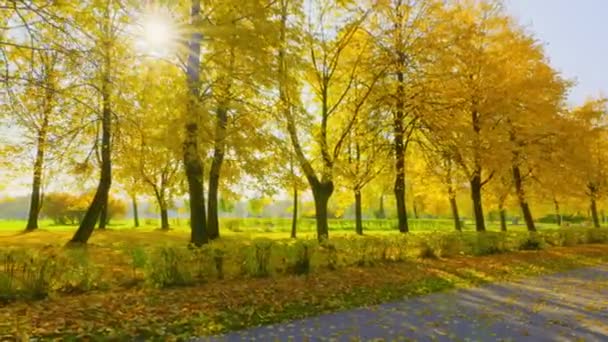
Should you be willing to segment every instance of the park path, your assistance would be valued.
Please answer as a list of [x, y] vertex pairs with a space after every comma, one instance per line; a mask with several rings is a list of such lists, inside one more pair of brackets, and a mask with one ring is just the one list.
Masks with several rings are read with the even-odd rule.
[[419, 341], [608, 341], [608, 264], [546, 276], [529, 278], [513, 282], [491, 284], [476, 288], [456, 290], [428, 295], [396, 302], [315, 317], [277, 325], [265, 326], [200, 340], [203, 341]]

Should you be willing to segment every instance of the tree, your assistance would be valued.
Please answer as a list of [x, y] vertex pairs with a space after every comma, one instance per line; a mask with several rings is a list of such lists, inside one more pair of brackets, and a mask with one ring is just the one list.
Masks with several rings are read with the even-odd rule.
[[589, 199], [591, 216], [594, 227], [599, 228], [600, 223], [597, 206], [597, 203], [605, 190], [606, 184], [606, 177], [607, 171], [605, 165], [605, 152], [608, 147], [608, 141], [606, 120], [608, 117], [608, 99], [604, 98], [592, 99], [588, 101], [580, 107], [574, 109], [572, 115], [579, 124], [582, 130], [577, 135], [577, 144], [582, 145], [584, 149], [583, 156], [584, 163], [578, 164], [584, 167], [581, 173], [585, 182], [585, 193]]
[[[179, 71], [159, 63], [150, 62], [143, 65], [140, 75], [141, 82], [134, 87], [136, 91], [134, 98], [137, 104], [130, 116], [130, 122], [124, 124], [118, 144], [120, 161], [119, 170], [128, 179], [139, 179], [143, 185], [156, 200], [160, 213], [162, 230], [169, 230], [168, 211], [172, 197], [178, 192], [182, 172], [181, 167], [179, 139], [175, 139], [175, 132], [179, 132], [178, 128], [181, 124], [181, 119], [185, 110], [184, 102], [187, 90], [181, 86], [183, 81], [179, 76]], [[174, 90], [173, 94], [162, 96], [167, 87]]]
[[199, 122], [201, 117], [199, 97], [201, 91], [200, 87], [201, 49], [202, 35], [199, 28], [202, 24], [201, 7], [200, 0], [192, 0], [191, 4], [188, 47], [186, 74], [189, 96], [187, 102], [187, 111], [185, 119], [185, 133], [183, 142], [184, 166], [188, 187], [190, 211], [191, 243], [199, 247], [208, 241], [206, 226], [206, 217], [203, 184], [203, 166], [200, 155], [199, 140]]
[[[363, 235], [362, 208], [362, 191], [374, 178], [384, 171], [388, 154], [388, 144], [382, 135], [382, 126], [374, 116], [371, 108], [364, 109], [372, 113], [365, 115], [361, 115], [356, 121], [349, 137], [347, 138], [346, 157], [338, 163], [338, 173], [344, 180], [346, 185], [354, 195], [355, 211], [355, 226], [357, 234]], [[356, 106], [352, 111], [357, 111], [361, 108]], [[356, 88], [352, 93], [357, 93]]]
[[[304, 49], [307, 54], [301, 65], [304, 70], [304, 77], [306, 81], [303, 86], [311, 90], [311, 101], [315, 103], [314, 108], [303, 108], [297, 98], [298, 87], [293, 86], [297, 73], [294, 69], [294, 63], [290, 54], [295, 52], [290, 42], [293, 37], [288, 25], [288, 1], [280, 1], [280, 25], [279, 50], [277, 64], [278, 71], [279, 105], [281, 116], [284, 121], [298, 162], [312, 190], [315, 206], [317, 229], [317, 236], [320, 241], [327, 239], [329, 235], [328, 224], [328, 202], [334, 190], [334, 168], [344, 146], [345, 141], [353, 126], [357, 113], [341, 113], [340, 109], [352, 88], [364, 49], [359, 49], [359, 54], [349, 55], [347, 51], [357, 51], [357, 49], [348, 50], [348, 46], [357, 42], [356, 37], [363, 34], [360, 30], [360, 24], [366, 17], [356, 12], [351, 13], [334, 1], [316, 0], [309, 3], [308, 24], [303, 33], [305, 37]], [[321, 156], [319, 165], [313, 164], [307, 155], [300, 140], [299, 125], [301, 115], [315, 117], [316, 127], [307, 127], [317, 153]], [[335, 35], [327, 31], [327, 19], [333, 15], [343, 15], [347, 18], [335, 31]], [[331, 132], [337, 133], [329, 135], [328, 127], [332, 127]], [[316, 111], [315, 115], [308, 111]]]
[[514, 90], [509, 78], [505, 78], [505, 66], [509, 64], [514, 52], [505, 37], [509, 37], [513, 25], [499, 5], [495, 3], [482, 1], [461, 3], [452, 6], [445, 14], [450, 23], [447, 39], [451, 43], [439, 57], [433, 73], [442, 75], [438, 84], [431, 84], [432, 88], [437, 90], [448, 104], [438, 106], [435, 115], [426, 117], [423, 123], [437, 134], [438, 138], [448, 142], [452, 158], [469, 180], [470, 191], [477, 231], [486, 231], [482, 200], [482, 189], [503, 166], [509, 152], [505, 147], [508, 137], [504, 132], [498, 129], [503, 120], [502, 114], [511, 99], [508, 95]]
[[442, 6], [441, 1], [415, 0], [392, 0], [379, 2], [374, 8], [369, 29], [372, 33], [378, 53], [377, 63], [387, 67], [382, 85], [386, 92], [384, 108], [389, 112], [392, 125], [394, 165], [394, 191], [398, 220], [398, 228], [401, 233], [409, 232], [407, 216], [406, 199], [406, 154], [409, 143], [421, 113], [421, 105], [423, 101], [421, 97], [424, 93], [420, 82], [428, 64], [432, 60], [428, 57], [437, 52], [435, 32], [440, 32], [438, 23], [441, 18], [439, 14]]
[[91, 106], [99, 117], [101, 124], [101, 141], [99, 145], [101, 153], [99, 181], [95, 195], [78, 229], [70, 241], [71, 244], [83, 244], [87, 242], [92, 233], [96, 223], [101, 218], [101, 227], [106, 220], [102, 218], [107, 214], [108, 200], [110, 188], [112, 183], [112, 136], [113, 118], [116, 114], [116, 88], [118, 61], [125, 63], [124, 50], [120, 43], [119, 34], [130, 17], [126, 11], [126, 7], [118, 0], [105, 0], [92, 3], [88, 11], [83, 12], [74, 10], [75, 30], [88, 39], [86, 43], [92, 45], [91, 49], [82, 49], [87, 52], [81, 55], [81, 61], [89, 63], [88, 70], [92, 79], [88, 85], [95, 90], [95, 94], [99, 99], [98, 104]]

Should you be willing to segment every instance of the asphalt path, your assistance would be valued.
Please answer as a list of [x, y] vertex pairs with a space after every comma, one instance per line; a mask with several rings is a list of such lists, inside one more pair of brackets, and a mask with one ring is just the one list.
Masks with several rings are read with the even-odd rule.
[[274, 325], [264, 326], [213, 337], [198, 339], [203, 341], [506, 341], [608, 341], [608, 264], [546, 276], [529, 278], [513, 282], [492, 284], [476, 288], [456, 290], [412, 298], [401, 301], [320, 316]]

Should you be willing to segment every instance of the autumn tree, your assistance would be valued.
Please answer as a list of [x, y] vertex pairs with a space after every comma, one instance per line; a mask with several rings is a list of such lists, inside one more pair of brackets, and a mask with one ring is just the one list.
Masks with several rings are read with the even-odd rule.
[[505, 164], [509, 160], [508, 141], [508, 134], [498, 129], [503, 122], [503, 113], [509, 104], [509, 95], [513, 90], [514, 85], [509, 78], [505, 78], [506, 68], [515, 52], [504, 38], [509, 36], [513, 24], [497, 3], [485, 2], [466, 2], [452, 5], [446, 13], [450, 23], [448, 41], [452, 42], [441, 55], [435, 67], [441, 69], [432, 72], [442, 76], [437, 87], [433, 86], [449, 104], [440, 106], [435, 115], [425, 120], [425, 124], [449, 144], [452, 158], [469, 180], [470, 191], [477, 232], [486, 230], [482, 200], [482, 189]]
[[386, 94], [383, 108], [390, 114], [393, 140], [394, 172], [394, 191], [398, 220], [398, 228], [400, 232], [409, 232], [407, 216], [406, 199], [406, 152], [422, 111], [422, 105], [425, 92], [421, 86], [428, 65], [432, 60], [431, 56], [437, 52], [437, 36], [441, 31], [439, 23], [442, 19], [440, 15], [442, 5], [442, 1], [412, 0], [391, 0], [378, 2], [373, 8], [368, 26], [375, 42], [375, 49], [378, 55], [377, 63], [387, 67], [381, 84]]
[[75, 244], [86, 243], [94, 230], [95, 225], [101, 218], [100, 225], [104, 227], [106, 220], [102, 218], [107, 214], [107, 205], [112, 179], [112, 132], [113, 122], [118, 112], [116, 104], [117, 99], [117, 81], [120, 76], [119, 71], [119, 62], [126, 63], [124, 40], [119, 36], [130, 18], [127, 8], [122, 0], [105, 0], [90, 3], [90, 11], [79, 11], [72, 7], [70, 13], [75, 24], [73, 28], [83, 39], [76, 48], [80, 51], [80, 60], [86, 67], [84, 75], [88, 79], [86, 83], [96, 100], [93, 104], [88, 105], [94, 112], [101, 124], [101, 140], [94, 145], [100, 149], [100, 170], [98, 187], [90, 205], [79, 227], [69, 243]]
[[[299, 164], [312, 190], [315, 206], [318, 240], [328, 239], [328, 202], [334, 190], [334, 167], [341, 154], [343, 147], [357, 117], [357, 113], [345, 113], [341, 109], [354, 83], [354, 77], [360, 66], [364, 49], [349, 49], [349, 44], [361, 44], [359, 37], [365, 36], [360, 29], [362, 21], [367, 17], [357, 12], [348, 11], [340, 2], [320, 0], [310, 2], [307, 17], [307, 24], [303, 29], [304, 40], [302, 48], [305, 54], [301, 65], [305, 81], [300, 88], [290, 85], [297, 73], [289, 54], [293, 52], [293, 47], [290, 43], [294, 38], [288, 24], [288, 2], [282, 0], [280, 10], [281, 19], [278, 60], [279, 107]], [[320, 156], [320, 163], [314, 163], [302, 144], [300, 136], [302, 129], [301, 116], [308, 116], [315, 123], [307, 128], [308, 138], [314, 143], [313, 151]], [[315, 106], [300, 106], [301, 101], [296, 99], [298, 89], [310, 89], [308, 100]], [[340, 25], [330, 32], [327, 27], [329, 18], [335, 15], [340, 15], [346, 18]], [[350, 51], [359, 52], [351, 56]]]
[[580, 173], [585, 184], [585, 193], [589, 200], [589, 206], [594, 227], [600, 228], [600, 221], [598, 213], [597, 203], [605, 191], [606, 183], [605, 152], [607, 147], [608, 139], [606, 128], [606, 118], [608, 118], [608, 99], [604, 98], [592, 99], [581, 106], [574, 109], [572, 115], [579, 124], [579, 129], [576, 135], [577, 143], [583, 146], [584, 150], [583, 155], [583, 163], [577, 165], [582, 168]]

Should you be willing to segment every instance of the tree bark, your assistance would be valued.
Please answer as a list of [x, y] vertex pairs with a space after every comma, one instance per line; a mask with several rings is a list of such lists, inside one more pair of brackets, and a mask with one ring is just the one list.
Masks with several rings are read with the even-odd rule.
[[168, 215], [168, 209], [165, 207], [161, 207], [160, 211], [161, 217], [161, 230], [165, 231], [170, 229], [170, 227]]
[[500, 225], [502, 233], [507, 231], [506, 214], [506, 211], [503, 205], [501, 204], [499, 209], [500, 219]]
[[556, 222], [559, 228], [562, 224], [562, 218], [560, 210], [559, 202], [554, 197], [554, 206], [556, 217]]
[[525, 191], [523, 187], [523, 184], [520, 167], [516, 165], [513, 165], [512, 169], [515, 187], [519, 203], [528, 231], [535, 232], [536, 230], [535, 224], [525, 195]]
[[362, 214], [362, 203], [361, 192], [358, 188], [354, 191], [355, 193], [355, 213], [356, 229], [356, 233], [359, 235], [363, 235]]
[[222, 165], [224, 160], [225, 152], [225, 140], [227, 121], [227, 109], [221, 106], [217, 111], [217, 117], [214, 148], [214, 154], [209, 176], [208, 203], [208, 223], [207, 227], [208, 231], [208, 237], [211, 241], [220, 237], [219, 230], [218, 203], [218, 199], [219, 183]]
[[294, 185], [293, 192], [293, 210], [292, 217], [291, 234], [291, 238], [296, 238], [297, 234], [297, 229], [298, 209], [298, 190], [297, 186]]
[[329, 232], [328, 223], [328, 202], [333, 192], [334, 188], [333, 182], [329, 181], [324, 183], [318, 182], [311, 186], [313, 194], [315, 205], [315, 213], [317, 229], [317, 235], [319, 242], [321, 242], [329, 238], [328, 230]]
[[379, 219], [383, 219], [387, 217], [386, 216], [384, 205], [384, 194], [381, 194], [380, 197], [378, 214], [375, 216]]
[[473, 207], [475, 221], [476, 227], [476, 231], [481, 232], [486, 231], [485, 226], [484, 215], [483, 211], [481, 190], [482, 188], [482, 183], [480, 174], [478, 171], [472, 178], [470, 182], [471, 190], [471, 196]]
[[135, 195], [134, 195], [131, 197], [132, 201], [132, 206], [134, 223], [134, 227], [136, 228], [140, 226], [139, 220], [138, 207], [137, 199]]
[[462, 231], [462, 228], [460, 220], [458, 208], [456, 199], [454, 195], [450, 195], [449, 200], [451, 208], [453, 220], [454, 220], [454, 227], [456, 231]]
[[26, 227], [26, 231], [32, 231], [38, 229], [38, 219], [41, 207], [41, 197], [42, 199], [41, 191], [42, 175], [44, 164], [44, 157], [48, 125], [48, 115], [45, 114], [42, 124], [38, 133], [37, 148], [36, 157], [35, 157], [33, 173], [32, 188], [28, 217], [28, 221]]
[[[111, 50], [109, 45], [105, 45], [103, 72], [101, 84], [102, 108], [102, 119], [101, 165], [100, 180], [95, 195], [76, 232], [72, 238], [69, 244], [86, 244], [92, 233], [104, 207], [107, 203], [112, 180], [111, 148], [112, 136], [112, 123], [111, 94], [110, 89], [111, 85], [110, 72], [112, 67], [110, 54]], [[106, 8], [105, 19], [108, 24], [110, 21], [110, 10]], [[108, 33], [105, 44], [110, 44], [111, 38]]]
[[402, 97], [404, 91], [403, 87], [404, 79], [403, 73], [397, 73], [398, 83], [397, 109], [394, 118], [394, 142], [395, 164], [395, 172], [396, 174], [394, 188], [394, 192], [396, 200], [396, 206], [398, 218], [398, 228], [400, 232], [405, 233], [409, 232], [406, 204], [406, 192], [405, 165], [405, 141], [404, 137], [405, 131], [404, 122], [405, 116], [404, 109], [404, 105]]
[[599, 217], [597, 213], [597, 202], [595, 198], [595, 194], [594, 193], [591, 197], [590, 195], [591, 203], [591, 217], [593, 221], [593, 227], [598, 228], [600, 227], [600, 221]]
[[188, 48], [189, 52], [188, 56], [186, 73], [189, 92], [188, 109], [188, 113], [185, 128], [185, 137], [183, 145], [185, 171], [188, 184], [190, 211], [191, 243], [196, 246], [200, 246], [208, 242], [206, 227], [206, 221], [204, 195], [203, 188], [203, 168], [200, 156], [198, 139], [199, 131], [198, 122], [200, 114], [198, 101], [200, 82], [200, 59], [202, 35], [197, 27], [201, 19], [201, 11], [200, 0], [192, 0], [191, 5], [191, 24], [192, 32], [188, 42]]
[[[80, 224], [78, 229], [70, 242], [72, 244], [85, 244], [90, 237], [98, 220], [104, 205], [107, 201], [108, 196], [111, 185], [111, 114], [109, 108], [104, 105], [102, 123], [102, 161], [100, 178], [98, 186], [92, 202], [91, 203]], [[109, 105], [109, 100], [105, 98], [104, 103], [108, 101], [107, 105]]]
[[42, 178], [44, 167], [44, 161], [49, 127], [50, 123], [49, 120], [54, 108], [55, 88], [55, 65], [58, 55], [45, 55], [52, 59], [45, 61], [43, 66], [44, 72], [44, 81], [46, 84], [44, 91], [45, 94], [42, 115], [42, 121], [38, 130], [36, 150], [36, 154], [33, 167], [32, 188], [26, 231], [32, 231], [39, 228], [38, 223], [39, 214], [42, 206]]
[[157, 203], [159, 207], [160, 214], [161, 220], [161, 230], [169, 230], [170, 228], [168, 217], [168, 205], [166, 199], [166, 194], [165, 185], [162, 181], [160, 188], [156, 186], [153, 186]]

